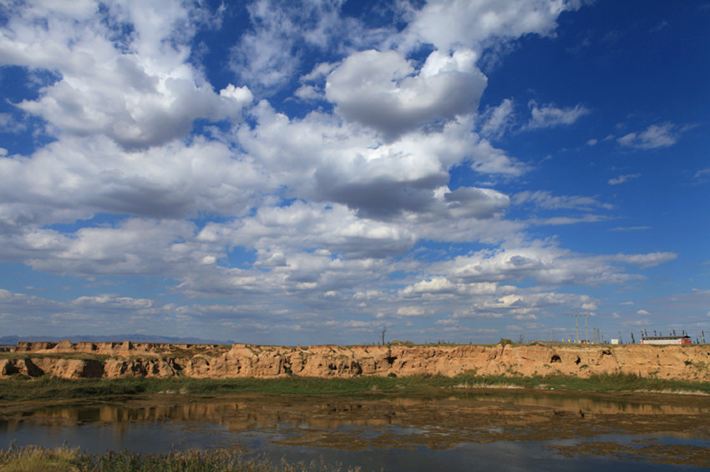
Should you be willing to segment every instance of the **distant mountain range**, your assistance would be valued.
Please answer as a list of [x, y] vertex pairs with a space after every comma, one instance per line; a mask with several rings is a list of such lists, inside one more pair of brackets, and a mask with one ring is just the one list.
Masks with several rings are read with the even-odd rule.
[[230, 340], [218, 340], [204, 339], [192, 337], [175, 337], [151, 335], [133, 334], [122, 334], [120, 335], [108, 335], [104, 336], [94, 335], [45, 336], [21, 336], [13, 335], [0, 337], [0, 344], [5, 345], [14, 345], [19, 341], [26, 341], [35, 342], [39, 341], [56, 342], [69, 339], [73, 342], [119, 342], [128, 341], [146, 343], [196, 344], [233, 344], [234, 342]]

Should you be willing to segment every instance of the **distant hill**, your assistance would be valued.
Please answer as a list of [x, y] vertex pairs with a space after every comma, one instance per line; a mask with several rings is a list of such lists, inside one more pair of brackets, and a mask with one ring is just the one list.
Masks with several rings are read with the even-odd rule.
[[196, 344], [233, 344], [234, 342], [230, 340], [220, 340], [204, 339], [192, 337], [174, 337], [153, 335], [131, 334], [123, 334], [119, 335], [79, 335], [57, 336], [21, 336], [13, 335], [0, 337], [0, 345], [14, 345], [19, 341], [29, 341], [34, 342], [39, 341], [56, 342], [67, 339], [73, 342], [119, 342], [128, 341], [146, 343]]

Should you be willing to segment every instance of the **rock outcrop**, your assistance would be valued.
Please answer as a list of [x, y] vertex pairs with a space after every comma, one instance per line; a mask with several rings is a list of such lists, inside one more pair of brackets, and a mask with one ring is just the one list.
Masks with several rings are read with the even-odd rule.
[[0, 360], [0, 378], [22, 375], [32, 377], [45, 375], [69, 379], [88, 378], [161, 377], [222, 378], [252, 377], [265, 378], [288, 376], [348, 378], [362, 375], [383, 376], [439, 375], [450, 376], [462, 374], [526, 376], [559, 374], [586, 377], [595, 374], [619, 373], [678, 380], [710, 381], [710, 347], [705, 345], [695, 346], [661, 346], [627, 345], [621, 346], [548, 344], [516, 345], [454, 345], [330, 346], [288, 347], [245, 345], [186, 345], [135, 343], [73, 343], [64, 341], [57, 343], [19, 343], [7, 358]]

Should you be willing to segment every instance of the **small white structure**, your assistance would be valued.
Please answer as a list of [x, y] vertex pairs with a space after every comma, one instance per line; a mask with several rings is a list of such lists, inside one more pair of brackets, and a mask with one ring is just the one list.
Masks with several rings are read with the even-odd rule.
[[614, 345], [618, 345], [620, 344], [620, 340], [615, 338], [612, 338], [610, 341], [611, 344]]

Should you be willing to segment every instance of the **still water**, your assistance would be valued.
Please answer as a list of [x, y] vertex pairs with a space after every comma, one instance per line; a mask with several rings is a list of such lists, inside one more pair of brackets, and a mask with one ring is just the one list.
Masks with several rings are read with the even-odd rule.
[[703, 470], [710, 462], [710, 411], [707, 399], [591, 398], [543, 394], [493, 392], [482, 394], [433, 399], [338, 399], [244, 396], [225, 398], [193, 398], [165, 395], [125, 402], [86, 403], [48, 407], [39, 405], [0, 413], [0, 447], [31, 445], [80, 447], [89, 453], [116, 450], [155, 453], [194, 448], [237, 448], [249, 455], [294, 461], [321, 460], [369, 470], [406, 471], [446, 470], [453, 471], [488, 470], [548, 471], [563, 470], [595, 471], [676, 470]]

